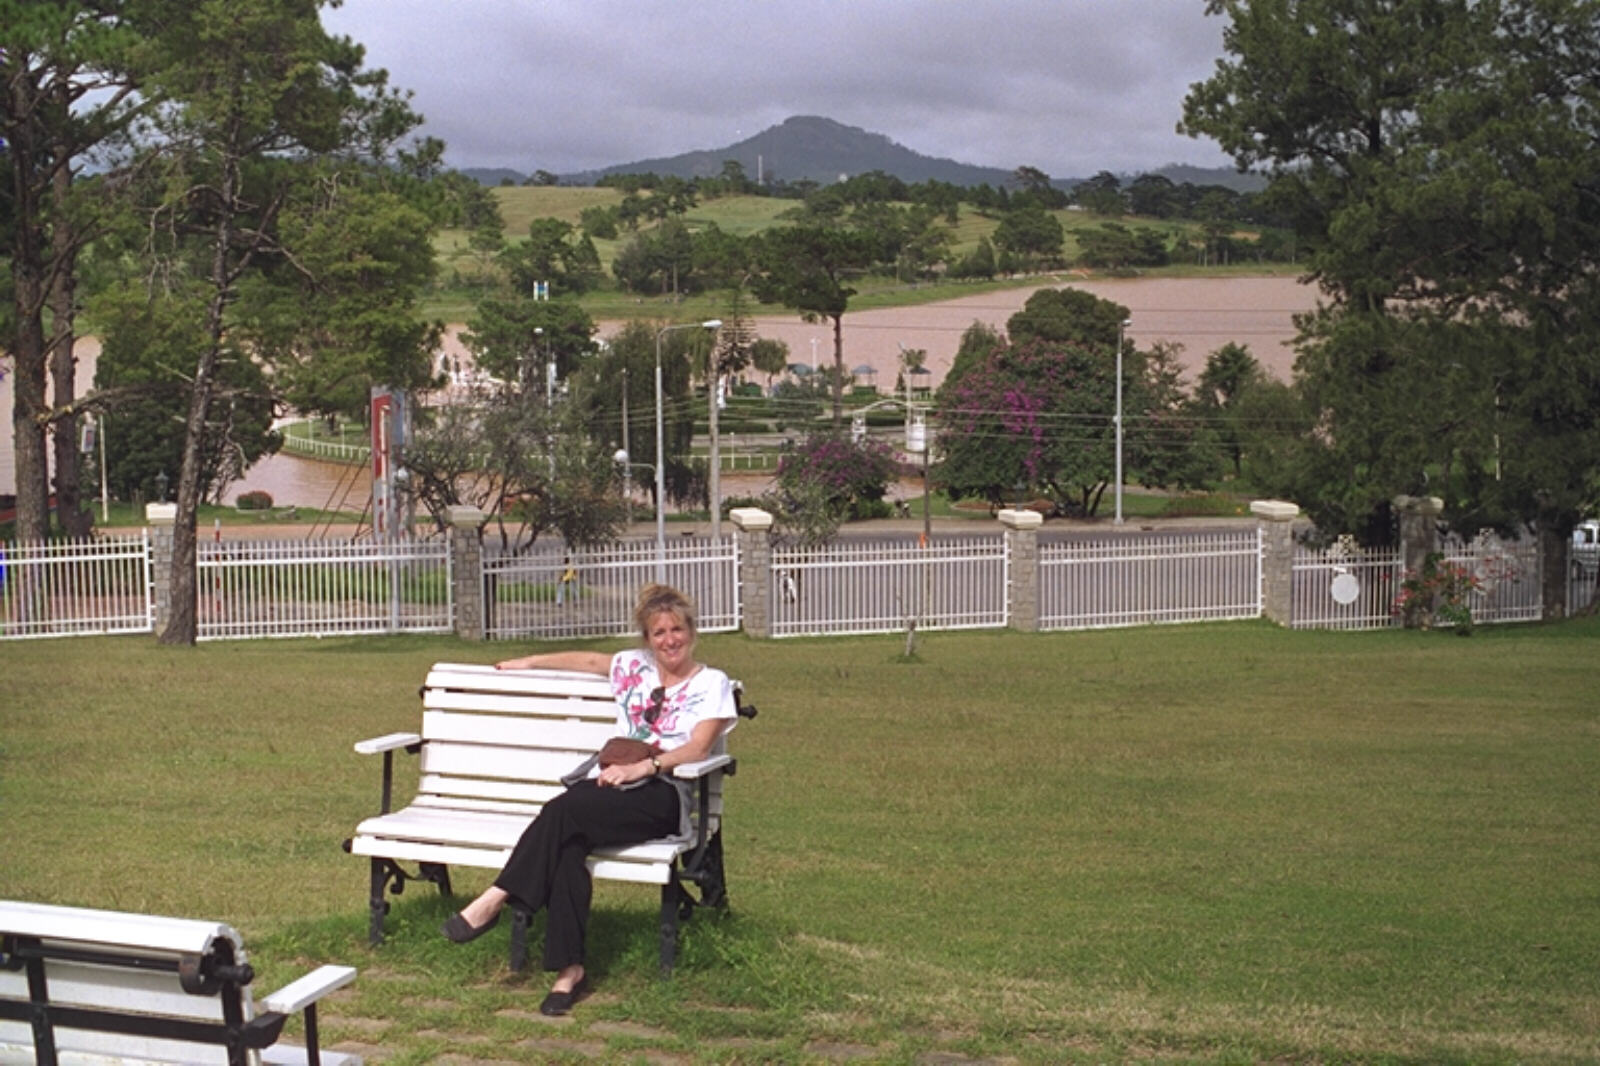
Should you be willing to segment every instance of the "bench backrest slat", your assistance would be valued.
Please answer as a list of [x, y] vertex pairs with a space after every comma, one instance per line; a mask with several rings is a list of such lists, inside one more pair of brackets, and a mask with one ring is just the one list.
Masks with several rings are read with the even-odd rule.
[[430, 670], [425, 681], [426, 688], [452, 689], [513, 694], [533, 692], [542, 695], [558, 694], [586, 698], [610, 699], [610, 679], [597, 675], [588, 675], [565, 671], [530, 670], [524, 671], [499, 671], [488, 665], [439, 663]]
[[529, 729], [530, 721], [522, 716], [474, 714], [467, 712], [429, 710], [424, 712], [421, 735], [427, 741], [477, 743], [503, 746], [593, 752], [615, 733], [614, 721], [537, 720], [537, 729]]
[[455, 689], [450, 690], [427, 688], [424, 692], [424, 707], [430, 709], [458, 709], [487, 714], [491, 713], [555, 719], [578, 718], [600, 722], [616, 722], [617, 705], [609, 696], [604, 700], [563, 697], [547, 697], [530, 694], [513, 694]]
[[592, 752], [578, 751], [561, 751], [441, 742], [430, 742], [423, 747], [420, 769], [422, 773], [554, 783], [571, 771]]
[[419, 781], [418, 796], [459, 797], [501, 801], [531, 806], [530, 815], [564, 789], [560, 784], [545, 784], [514, 781], [493, 781], [435, 774], [424, 774]]

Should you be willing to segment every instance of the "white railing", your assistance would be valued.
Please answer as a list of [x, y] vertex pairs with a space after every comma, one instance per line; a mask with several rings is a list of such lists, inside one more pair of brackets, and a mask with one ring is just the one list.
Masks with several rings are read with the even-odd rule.
[[310, 423], [288, 423], [284, 428], [283, 449], [291, 453], [348, 464], [365, 463], [370, 457], [370, 443], [352, 444], [340, 441], [332, 441], [288, 432], [295, 426], [304, 426], [309, 435]]
[[445, 541], [404, 541], [391, 544], [260, 540], [256, 541], [202, 541], [197, 547], [197, 635], [200, 640], [253, 637], [279, 637], [392, 632], [451, 632], [452, 606], [449, 558]]
[[1008, 557], [1003, 536], [935, 540], [923, 548], [914, 541], [844, 542], [811, 549], [774, 550], [769, 598], [773, 606], [773, 636], [856, 634], [904, 630], [914, 621], [918, 629], [953, 629], [1003, 626], [1007, 624]]
[[1399, 548], [1364, 550], [1342, 541], [1323, 549], [1296, 548], [1291, 571], [1291, 623], [1294, 628], [1350, 630], [1385, 628], [1394, 623], [1392, 605], [1400, 587], [1402, 560]]
[[55, 543], [17, 542], [0, 544], [0, 638], [20, 638], [152, 632], [154, 612], [148, 535], [140, 534]]
[[1509, 542], [1487, 533], [1467, 542], [1448, 540], [1442, 544], [1442, 563], [1462, 566], [1475, 577], [1478, 587], [1468, 598], [1473, 621], [1480, 624], [1538, 620], [1542, 613], [1542, 593], [1537, 538], [1532, 536]]
[[[657, 549], [654, 541], [626, 542], [592, 550], [566, 549], [560, 541], [538, 544], [523, 554], [500, 554], [492, 540], [486, 542], [483, 561], [485, 633], [490, 640], [523, 637], [553, 638], [636, 634], [633, 612], [640, 588], [657, 579]], [[738, 581], [738, 555], [736, 539], [682, 538], [666, 545], [664, 582], [687, 594], [696, 603], [700, 632], [737, 631], [741, 622]]]
[[1040, 545], [1040, 628], [1045, 629], [1095, 628], [1259, 617], [1260, 611], [1260, 536], [1253, 530], [1214, 533], [1162, 534]]

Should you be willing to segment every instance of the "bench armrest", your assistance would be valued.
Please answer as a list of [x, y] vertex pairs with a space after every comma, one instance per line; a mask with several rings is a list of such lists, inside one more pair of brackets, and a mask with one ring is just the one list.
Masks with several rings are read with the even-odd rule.
[[685, 779], [693, 779], [702, 777], [729, 764], [732, 760], [730, 756], [723, 754], [712, 756], [703, 760], [678, 764], [672, 767], [672, 776]]
[[361, 754], [375, 754], [405, 748], [422, 742], [420, 735], [412, 733], [394, 733], [358, 742], [354, 745], [354, 750]]
[[346, 966], [324, 965], [257, 1002], [266, 1011], [288, 1015], [298, 1013], [324, 996], [353, 982], [358, 974], [355, 968]]

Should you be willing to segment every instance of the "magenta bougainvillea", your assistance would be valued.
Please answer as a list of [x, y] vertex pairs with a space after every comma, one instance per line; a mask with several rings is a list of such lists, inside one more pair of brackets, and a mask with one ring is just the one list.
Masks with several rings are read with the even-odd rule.
[[806, 488], [822, 493], [833, 506], [846, 511], [863, 503], [881, 500], [898, 467], [898, 459], [894, 451], [882, 441], [870, 438], [857, 442], [841, 434], [824, 433], [811, 435], [783, 454], [777, 473], [779, 486], [790, 491]]

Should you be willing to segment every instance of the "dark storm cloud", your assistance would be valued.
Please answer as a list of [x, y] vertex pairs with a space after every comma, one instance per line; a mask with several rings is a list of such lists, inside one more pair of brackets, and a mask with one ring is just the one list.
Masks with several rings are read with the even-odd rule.
[[347, 0], [324, 16], [328, 26], [367, 45], [369, 64], [388, 68], [395, 85], [413, 90], [428, 133], [445, 139], [451, 164], [567, 172], [730, 144], [796, 114], [820, 115], [882, 134], [922, 154], [1005, 168], [1028, 164], [1060, 177], [1150, 169], [1172, 162], [1227, 165], [1214, 145], [1174, 133], [1187, 86], [1207, 76], [1220, 52], [1221, 20], [1204, 17], [1202, 0], [826, 0], [669, 2], [662, 0]]

